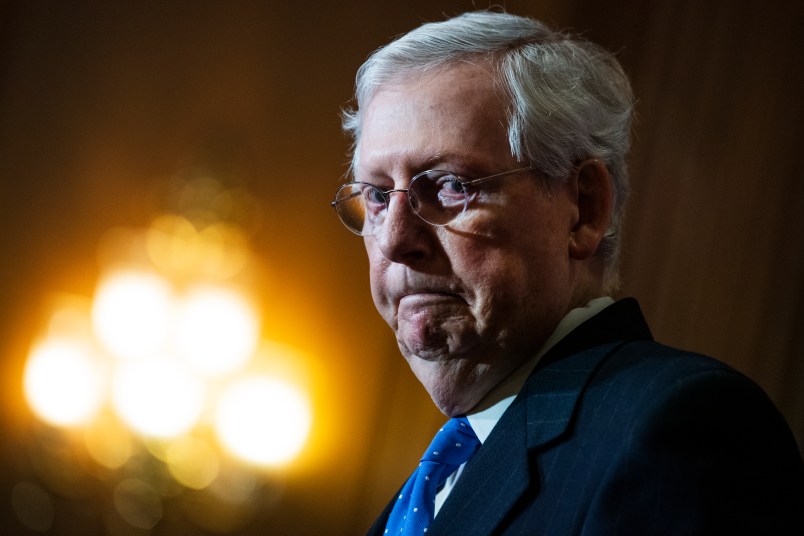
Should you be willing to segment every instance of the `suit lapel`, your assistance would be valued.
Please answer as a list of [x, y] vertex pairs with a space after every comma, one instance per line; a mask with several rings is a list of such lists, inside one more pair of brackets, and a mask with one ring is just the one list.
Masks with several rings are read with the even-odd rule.
[[[491, 534], [500, 524], [526, 490], [531, 494], [538, 494], [538, 482], [530, 480], [533, 472], [529, 462], [529, 452], [546, 448], [567, 431], [582, 393], [597, 368], [612, 351], [629, 340], [651, 338], [650, 332], [635, 300], [625, 299], [612, 305], [574, 330], [545, 355], [515, 400], [501, 418], [486, 441], [466, 466], [463, 473], [429, 529], [428, 534], [457, 534], [478, 536]], [[382, 534], [392, 502], [369, 530], [369, 536]]]
[[463, 534], [482, 535], [491, 534], [525, 491], [537, 492], [537, 482], [530, 482], [532, 473], [527, 452], [547, 444], [561, 436], [568, 428], [581, 393], [594, 371], [605, 356], [621, 343], [612, 343], [556, 362], [532, 375], [525, 387], [500, 420], [487, 440], [469, 463], [428, 531], [432, 534]]
[[534, 373], [524, 387], [519, 397], [523, 400], [526, 407], [528, 437], [527, 442], [528, 449], [534, 449], [546, 444], [562, 435], [569, 426], [582, 393], [603, 359], [625, 342], [618, 341], [593, 348], [550, 364]]
[[494, 531], [526, 490], [531, 494], [538, 493], [538, 482], [531, 482], [532, 469], [528, 460], [529, 451], [545, 448], [567, 431], [582, 393], [595, 371], [610, 353], [629, 340], [650, 338], [650, 333], [634, 300], [624, 300], [611, 306], [576, 329], [546, 354], [517, 397], [497, 424], [489, 437], [469, 463], [430, 528], [429, 534], [456, 534], [487, 535]]
[[[431, 534], [488, 534], [496, 527], [518, 498], [529, 486], [529, 477], [527, 465], [527, 449], [526, 418], [524, 405], [515, 401], [506, 412], [492, 433], [466, 466], [460, 478], [428, 530]], [[504, 419], [506, 424], [500, 427]]]

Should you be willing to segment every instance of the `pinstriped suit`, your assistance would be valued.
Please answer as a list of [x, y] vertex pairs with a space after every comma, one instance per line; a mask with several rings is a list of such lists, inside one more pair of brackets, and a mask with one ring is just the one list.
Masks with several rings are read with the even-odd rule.
[[[579, 327], [548, 352], [478, 452], [473, 456], [426, 535], [575, 535], [804, 534], [804, 465], [789, 428], [767, 397], [754, 383], [721, 362], [654, 343], [636, 301], [628, 298], [611, 306]], [[382, 534], [391, 502], [368, 534]]]

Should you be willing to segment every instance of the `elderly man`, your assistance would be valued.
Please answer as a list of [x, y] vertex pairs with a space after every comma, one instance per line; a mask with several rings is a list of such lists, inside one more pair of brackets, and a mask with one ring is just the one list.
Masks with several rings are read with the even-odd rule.
[[477, 12], [418, 28], [375, 52], [358, 71], [355, 109], [345, 112], [344, 127], [354, 138], [353, 181], [340, 188], [333, 204], [344, 225], [364, 239], [370, 265], [372, 295], [377, 309], [395, 333], [401, 353], [448, 421], [408, 480], [370, 530], [370, 534], [530, 535], [607, 534], [804, 534], [804, 469], [795, 441], [781, 416], [755, 383], [717, 361], [654, 343], [636, 301], [609, 299], [617, 284], [617, 256], [627, 184], [626, 160], [633, 103], [628, 80], [613, 56], [589, 42], [551, 31], [538, 21], [503, 13]]

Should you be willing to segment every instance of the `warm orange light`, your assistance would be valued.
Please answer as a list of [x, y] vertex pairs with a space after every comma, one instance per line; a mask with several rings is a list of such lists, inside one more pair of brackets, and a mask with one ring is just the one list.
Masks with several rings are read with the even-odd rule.
[[148, 257], [162, 272], [183, 278], [202, 275], [207, 277], [226, 278], [233, 276], [245, 267], [249, 259], [249, 253], [246, 239], [237, 227], [220, 222], [212, 224], [200, 230], [184, 217], [167, 214], [159, 217], [154, 220], [145, 235], [145, 243]]
[[293, 385], [267, 376], [255, 376], [235, 382], [220, 397], [215, 418], [215, 429], [220, 440], [232, 453], [246, 461], [262, 465], [281, 465], [291, 460], [302, 448], [310, 429], [312, 418], [310, 404], [307, 397]]
[[96, 293], [92, 311], [92, 319], [95, 332], [101, 343], [114, 355], [123, 359], [142, 358], [152, 355], [164, 345], [169, 332], [172, 313], [172, 290], [169, 284], [156, 274], [137, 271], [120, 271], [108, 275], [101, 282]]
[[204, 384], [181, 364], [166, 357], [120, 363], [115, 373], [112, 386], [112, 404], [119, 416], [134, 430], [146, 436], [157, 437], [175, 437], [188, 431], [196, 424], [202, 412], [206, 393]]
[[95, 415], [102, 403], [105, 392], [102, 368], [95, 357], [90, 342], [64, 337], [55, 337], [42, 341], [33, 348], [26, 364], [24, 375], [24, 392], [30, 407], [43, 420], [57, 426], [68, 426], [86, 423]]
[[[29, 405], [41, 420], [57, 426], [81, 425], [83, 443], [89, 456], [111, 471], [136, 465], [142, 446], [165, 466], [175, 481], [232, 507], [231, 516], [199, 512], [209, 530], [230, 530], [256, 508], [257, 484], [255, 469], [244, 469], [245, 465], [276, 466], [286, 464], [300, 452], [310, 434], [312, 416], [307, 369], [310, 359], [292, 348], [261, 340], [262, 315], [247, 287], [234, 286], [249, 279], [244, 277], [233, 278], [250, 267], [251, 255], [245, 235], [237, 226], [222, 222], [193, 221], [177, 214], [157, 217], [148, 230], [116, 230], [106, 235], [101, 253], [108, 266], [128, 266], [108, 271], [99, 282], [93, 298], [64, 298], [49, 320], [43, 341], [32, 349], [25, 369], [24, 386]], [[114, 505], [119, 515], [133, 526], [150, 530], [163, 514], [157, 499], [162, 490], [134, 475], [115, 487]]]
[[189, 291], [179, 305], [175, 335], [177, 350], [183, 359], [203, 373], [217, 375], [238, 369], [250, 359], [259, 341], [259, 320], [256, 310], [244, 296], [233, 289], [213, 286], [199, 286]]
[[203, 489], [210, 485], [218, 475], [220, 466], [218, 455], [210, 444], [199, 438], [190, 436], [179, 438], [168, 446], [165, 458], [170, 472], [178, 482], [189, 488], [196, 489]]
[[128, 461], [133, 452], [133, 445], [129, 431], [120, 421], [108, 415], [103, 415], [91, 424], [84, 432], [84, 442], [88, 452], [97, 462], [106, 467], [112, 469], [119, 468]]

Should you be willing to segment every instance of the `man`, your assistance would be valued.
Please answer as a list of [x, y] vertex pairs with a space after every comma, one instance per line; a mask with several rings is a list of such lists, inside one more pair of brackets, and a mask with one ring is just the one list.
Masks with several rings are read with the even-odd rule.
[[[401, 352], [440, 410], [451, 419], [447, 425], [467, 435], [449, 441], [468, 453], [445, 466], [426, 457], [377, 521], [369, 533], [484, 535], [649, 534], [804, 534], [804, 470], [798, 449], [784, 420], [757, 386], [720, 362], [655, 344], [634, 299], [615, 302], [608, 297], [617, 287], [617, 256], [627, 185], [626, 159], [633, 102], [629, 82], [614, 57], [591, 43], [549, 30], [537, 21], [502, 13], [474, 12], [436, 24], [426, 24], [373, 53], [357, 74], [356, 107], [345, 114], [344, 127], [354, 138], [353, 181], [340, 189], [333, 204], [346, 227], [364, 238], [370, 266], [372, 296], [378, 310], [395, 333]], [[446, 482], [436, 484], [433, 470], [445, 473]]]

